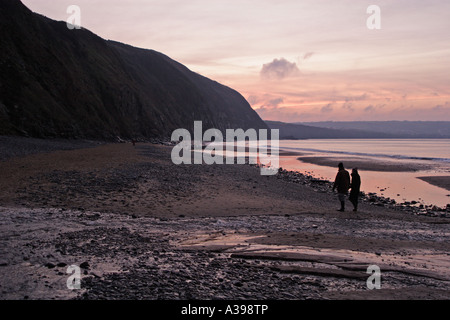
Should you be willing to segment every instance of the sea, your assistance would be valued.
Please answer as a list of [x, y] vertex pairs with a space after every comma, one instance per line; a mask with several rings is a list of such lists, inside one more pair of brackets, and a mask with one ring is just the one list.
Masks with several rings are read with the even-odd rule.
[[[281, 153], [279, 166], [284, 169], [292, 170], [307, 174], [319, 179], [334, 181], [337, 170], [338, 161], [345, 164], [346, 160], [359, 159], [369, 162], [397, 164], [406, 167], [416, 168], [416, 171], [401, 172], [391, 171], [376, 171], [369, 168], [358, 169], [362, 181], [361, 190], [367, 193], [372, 193], [395, 200], [399, 203], [415, 201], [419, 205], [435, 205], [443, 208], [450, 203], [450, 191], [430, 184], [418, 178], [428, 176], [445, 176], [450, 177], [450, 139], [310, 139], [308, 140], [279, 140], [280, 150], [289, 152], [287, 156]], [[336, 162], [318, 165], [302, 161], [302, 157], [315, 158], [332, 158]], [[346, 168], [351, 172], [351, 168]]]

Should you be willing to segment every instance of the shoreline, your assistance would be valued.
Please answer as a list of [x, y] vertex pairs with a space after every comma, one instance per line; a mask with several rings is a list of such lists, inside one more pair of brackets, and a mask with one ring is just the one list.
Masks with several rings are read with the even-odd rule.
[[[170, 159], [171, 147], [139, 142], [135, 148], [129, 143], [103, 145], [93, 148], [57, 151], [13, 158], [0, 163], [0, 214], [2, 218], [0, 229], [4, 245], [0, 255], [1, 268], [0, 283], [3, 299], [170, 299], [292, 300], [315, 299], [396, 299], [413, 298], [450, 299], [450, 293], [447, 288], [450, 244], [448, 237], [449, 211], [438, 211], [438, 215], [414, 214], [413, 208], [386, 204], [379, 198], [372, 202], [365, 197], [358, 212], [338, 212], [336, 195], [331, 193], [328, 182], [281, 169], [276, 176], [261, 176], [257, 165], [174, 165]], [[366, 289], [366, 267], [378, 262], [383, 271], [383, 293]], [[66, 288], [66, 267], [73, 264], [82, 266], [82, 290], [72, 291]], [[410, 283], [416, 284], [411, 291]]]
[[[413, 204], [423, 209], [427, 206], [429, 207], [446, 208], [450, 203], [448, 191], [450, 191], [450, 177], [447, 172], [449, 168], [438, 164], [434, 167], [434, 171], [429, 169], [433, 165], [414, 161], [400, 160], [384, 160], [371, 158], [367, 158], [316, 156], [308, 156], [298, 153], [293, 155], [289, 154], [285, 157], [281, 156], [280, 165], [287, 168], [295, 172], [300, 172], [321, 179], [333, 181], [334, 172], [339, 162], [343, 162], [346, 168], [350, 173], [352, 168], [357, 167], [360, 173], [366, 175], [363, 189], [367, 194], [385, 199], [389, 201], [393, 200], [399, 203], [409, 204]], [[405, 180], [405, 185], [406, 189], [400, 185], [402, 180]], [[414, 182], [419, 180], [427, 183]], [[312, 163], [315, 166], [307, 166]]]
[[415, 172], [423, 170], [428, 170], [433, 169], [431, 165], [403, 161], [381, 160], [372, 158], [352, 157], [317, 156], [311, 157], [302, 156], [296, 159], [300, 161], [321, 166], [332, 167], [336, 167], [338, 162], [344, 162], [347, 169], [348, 168], [356, 168], [367, 171], [390, 172]]
[[[40, 170], [38, 166], [47, 165], [46, 157], [52, 158], [53, 153], [56, 157], [53, 161], [65, 163], [72, 162], [67, 168], [74, 170], [78, 168], [86, 168], [86, 171], [94, 163], [102, 157], [104, 152], [111, 152], [112, 157], [127, 158], [131, 161], [137, 164], [142, 163], [145, 159], [136, 155], [136, 148], [131, 147], [130, 143], [95, 144], [89, 141], [86, 147], [76, 140], [72, 145], [70, 140], [62, 143], [58, 142], [55, 147], [53, 140], [39, 140], [37, 148], [31, 148], [32, 152], [24, 152], [25, 155], [13, 157], [9, 156], [7, 160], [0, 162], [4, 167], [2, 171], [7, 173], [3, 180], [4, 182], [13, 176], [20, 177], [26, 176]], [[387, 206], [396, 210], [400, 209], [417, 214], [425, 214], [437, 216], [446, 212], [446, 206], [439, 207], [434, 204], [422, 205], [412, 199], [406, 200], [402, 203], [398, 203], [393, 199], [380, 195], [375, 192], [369, 192], [366, 194], [362, 192], [362, 201], [371, 205]], [[294, 170], [288, 172], [281, 167], [277, 176], [283, 175], [282, 179], [303, 184], [311, 187], [311, 190], [332, 195], [329, 191], [331, 190], [331, 182], [327, 180], [322, 180]], [[434, 185], [443, 186], [448, 188], [449, 177], [418, 177], [422, 180]], [[92, 167], [89, 173], [89, 180], [94, 181], [98, 171], [103, 166], [108, 165], [109, 159], [106, 158], [101, 160], [98, 164]], [[42, 179], [48, 180], [49, 176], [55, 176], [49, 180], [60, 180], [70, 178], [61, 176], [65, 174], [58, 173], [60, 165], [55, 164], [48, 175]], [[20, 193], [26, 192], [34, 186], [40, 190], [39, 179], [31, 179], [20, 188]], [[280, 150], [280, 156], [295, 156], [299, 153], [287, 153], [283, 150]], [[4, 191], [13, 187], [0, 181], [0, 186]], [[160, 148], [171, 148], [167, 144], [162, 142], [154, 145]], [[333, 167], [337, 160], [331, 160], [327, 158], [328, 167]], [[69, 161], [68, 155], [71, 151], [79, 155]], [[128, 151], [119, 151], [120, 146], [127, 146]], [[220, 181], [215, 181], [216, 186], [215, 190], [220, 189]], [[130, 183], [130, 179], [124, 179], [125, 186]], [[11, 154], [15, 154], [13, 150], [8, 150], [7, 156]], [[134, 154], [124, 154], [133, 149]], [[141, 145], [153, 145], [148, 143], [138, 143]], [[27, 202], [15, 201], [19, 205]], [[6, 191], [7, 197], [11, 198], [11, 194]], [[116, 203], [112, 203], [106, 207], [110, 208]], [[49, 204], [48, 198], [42, 202]], [[2, 199], [1, 194], [6, 192], [0, 192], [0, 204]], [[6, 165], [11, 162], [15, 164], [11, 166]], [[250, 165], [250, 167], [260, 167], [257, 165]], [[144, 168], [135, 169], [141, 172]], [[33, 161], [27, 161], [27, 158], [33, 159]], [[277, 205], [271, 207], [283, 205], [281, 202]], [[53, 205], [60, 205], [59, 201]], [[95, 156], [86, 156], [90, 153]], [[197, 166], [192, 166], [189, 168], [197, 168]], [[265, 198], [272, 196], [266, 194]], [[123, 203], [129, 201], [119, 200]], [[13, 138], [20, 141], [21, 138]], [[35, 161], [35, 165], [29, 165]], [[56, 193], [62, 193], [58, 189]], [[133, 196], [128, 198], [140, 198]], [[167, 202], [161, 201], [162, 205]], [[113, 160], [108, 166], [115, 162]], [[205, 166], [211, 168], [216, 166]], [[99, 151], [103, 148], [106, 151]], [[37, 191], [36, 198], [39, 196]], [[210, 198], [206, 195], [205, 199]], [[127, 206], [128, 211], [131, 208]], [[252, 185], [252, 189], [256, 186]], [[141, 192], [141, 196], [145, 194]], [[84, 207], [80, 203], [80, 207]], [[75, 179], [75, 176], [70, 179]], [[29, 138], [22, 138], [27, 140]]]
[[[416, 201], [412, 200], [399, 203], [393, 199], [379, 195], [374, 192], [370, 192], [366, 193], [361, 190], [360, 197], [360, 201], [367, 204], [375, 206], [393, 209], [416, 215], [426, 215], [432, 217], [443, 217], [450, 218], [450, 206], [440, 207], [433, 204], [423, 205]], [[286, 170], [280, 167], [279, 174], [283, 180], [293, 183], [298, 183], [310, 186], [319, 192], [333, 195], [332, 188], [333, 182], [327, 180], [319, 179], [309, 175], [293, 170]]]
[[432, 185], [439, 187], [448, 191], [450, 191], [450, 176], [426, 176], [422, 177], [416, 177]]
[[[76, 141], [66, 140], [62, 141], [24, 138], [16, 137], [0, 137], [1, 138], [12, 139], [16, 148], [22, 139], [26, 140], [25, 148], [20, 147], [18, 152], [12, 148], [0, 148], [0, 156], [6, 158], [0, 163], [5, 167], [3, 171], [7, 173], [3, 180], [8, 179], [8, 171], [19, 177], [27, 175], [34, 172], [39, 171], [39, 166], [47, 165], [45, 157], [52, 157], [53, 154], [57, 155], [56, 161], [68, 162], [67, 155], [71, 152], [79, 153], [80, 155], [71, 161], [74, 163], [70, 166], [74, 169], [81, 165], [81, 167], [89, 166], [91, 160], [100, 159], [102, 156], [102, 152], [95, 152], [101, 148], [105, 150], [114, 149], [118, 150], [117, 146], [128, 146], [131, 144], [125, 143], [114, 143], [110, 144], [87, 141]], [[445, 212], [447, 208], [444, 206], [440, 207], [433, 204], [422, 206], [416, 201], [412, 199], [403, 201], [405, 203], [398, 203], [394, 200], [380, 195], [375, 192], [370, 192], [366, 194], [362, 192], [362, 197], [363, 201], [372, 205], [376, 205], [380, 206], [385, 205], [395, 209], [403, 208], [407, 211], [411, 211], [418, 214], [438, 215]], [[283, 173], [284, 177], [292, 175], [286, 179], [296, 182], [300, 179], [304, 185], [312, 186], [310, 182], [314, 183], [313, 190], [317, 190], [316, 185], [323, 185], [319, 192], [329, 192], [322, 187], [329, 185], [327, 188], [331, 189], [330, 182], [326, 180], [322, 181], [307, 174], [300, 173], [294, 170], [287, 172], [282, 167], [278, 174]], [[418, 178], [431, 184], [449, 190], [449, 177], [445, 176], [428, 176]], [[333, 167], [338, 159], [314, 157], [309, 159], [311, 163], [317, 162], [321, 162], [323, 166]], [[296, 156], [302, 153], [280, 150], [280, 156]], [[101, 170], [98, 166], [91, 171], [89, 179], [92, 180], [96, 178], [96, 171]], [[382, 160], [378, 165], [381, 170], [391, 170], [393, 167], [386, 167]], [[137, 163], [142, 162], [143, 158], [132, 156], [130, 160]], [[27, 184], [38, 187], [39, 180], [33, 179]], [[28, 157], [34, 158], [35, 165], [31, 166], [26, 162]], [[154, 145], [163, 148], [171, 148], [167, 144], [162, 142]], [[128, 157], [121, 151], [115, 154], [113, 150], [113, 156]], [[108, 164], [109, 159], [102, 159], [100, 166]], [[86, 160], [84, 154], [95, 154], [95, 156]], [[5, 190], [9, 188], [8, 184], [0, 183], [0, 186]], [[17, 162], [13, 167], [6, 165], [10, 162]], [[55, 165], [52, 171], [56, 172], [60, 166]], [[56, 177], [60, 173], [56, 173], [54, 178], [59, 180], [63, 177]], [[26, 150], [30, 143], [36, 145]], [[28, 187], [24, 186], [21, 190], [26, 191]], [[130, 146], [129, 150], [135, 150], [137, 149]], [[371, 163], [371, 160], [366, 160], [365, 163]], [[148, 145], [148, 143], [140, 143], [140, 145]], [[129, 179], [124, 179], [128, 181], [125, 185], [130, 182]], [[253, 166], [260, 168], [258, 165], [250, 165]], [[346, 161], [346, 167], [348, 167], [348, 161]], [[1, 202], [1, 192], [0, 194], [0, 204]], [[30, 173], [27, 168], [31, 169]], [[49, 203], [44, 200], [44, 203]], [[91, 152], [88, 150], [95, 150]], [[407, 165], [400, 165], [404, 167]]]

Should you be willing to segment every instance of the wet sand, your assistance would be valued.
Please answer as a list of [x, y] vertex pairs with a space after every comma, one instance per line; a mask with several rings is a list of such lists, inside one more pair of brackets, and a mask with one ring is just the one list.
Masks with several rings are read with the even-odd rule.
[[392, 172], [413, 172], [421, 170], [431, 170], [433, 166], [418, 162], [396, 161], [380, 160], [372, 158], [354, 157], [327, 157], [315, 156], [311, 157], [303, 156], [298, 158], [299, 161], [329, 167], [337, 167], [338, 162], [344, 162], [345, 167], [349, 169], [353, 168], [357, 168], [361, 170], [369, 171]]
[[[170, 147], [151, 144], [107, 144], [95, 148], [58, 151], [11, 158], [0, 163], [0, 233], [4, 244], [0, 252], [0, 282], [1, 298], [6, 299], [273, 299], [291, 300], [310, 299], [450, 299], [449, 284], [450, 250], [449, 218], [412, 215], [400, 210], [363, 202], [358, 212], [336, 212], [338, 204], [336, 196], [315, 186], [284, 179], [282, 175], [261, 176], [258, 168], [247, 165], [173, 165], [170, 159]], [[71, 291], [66, 288], [67, 266], [72, 264], [83, 265], [82, 289]], [[383, 276], [382, 290], [367, 290], [365, 269], [374, 263], [380, 265]]]
[[418, 179], [420, 179], [429, 183], [430, 184], [434, 185], [447, 190], [450, 191], [450, 176], [430, 176], [426, 177], [418, 177]]

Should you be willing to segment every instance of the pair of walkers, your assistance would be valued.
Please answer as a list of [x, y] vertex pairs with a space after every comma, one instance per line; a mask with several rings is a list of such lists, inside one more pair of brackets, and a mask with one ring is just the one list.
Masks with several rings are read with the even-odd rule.
[[351, 189], [349, 197], [350, 202], [352, 203], [354, 208], [353, 211], [357, 211], [359, 194], [360, 194], [360, 190], [361, 180], [357, 168], [353, 169], [351, 174], [352, 178], [350, 180], [350, 175], [348, 171], [344, 167], [343, 163], [339, 163], [338, 167], [339, 169], [338, 173], [337, 173], [333, 187], [333, 191], [337, 188], [339, 202], [340, 200], [341, 207], [338, 211], [345, 212], [345, 201], [348, 194], [349, 189]]

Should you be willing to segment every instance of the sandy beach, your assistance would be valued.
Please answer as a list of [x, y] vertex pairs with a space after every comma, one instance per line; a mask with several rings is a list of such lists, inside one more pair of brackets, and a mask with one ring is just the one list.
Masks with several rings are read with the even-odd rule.
[[[404, 209], [374, 201], [362, 201], [359, 212], [337, 212], [338, 203], [328, 184], [292, 173], [283, 173], [273, 176], [261, 176], [258, 167], [247, 165], [174, 165], [170, 159], [171, 147], [162, 145], [119, 143], [86, 148], [82, 146], [56, 151], [22, 153], [18, 156], [6, 156], [0, 163], [0, 233], [4, 244], [0, 252], [0, 286], [2, 299], [258, 299], [292, 300], [313, 299], [449, 299], [450, 241], [448, 212], [443, 211], [435, 216], [418, 215]], [[83, 265], [81, 290], [68, 290], [66, 286], [68, 265]], [[366, 282], [368, 265], [380, 266], [382, 274], [381, 290], [368, 290]]]

